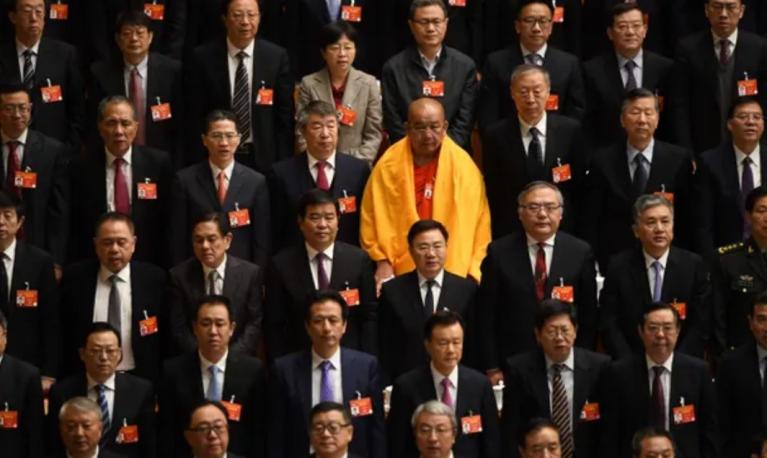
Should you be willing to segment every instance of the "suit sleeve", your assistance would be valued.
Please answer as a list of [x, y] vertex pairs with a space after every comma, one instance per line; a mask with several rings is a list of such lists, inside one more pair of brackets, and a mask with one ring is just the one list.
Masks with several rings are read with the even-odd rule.
[[262, 179], [256, 190], [255, 199], [250, 210], [251, 218], [253, 240], [251, 257], [252, 261], [260, 266], [265, 266], [269, 255], [271, 226], [270, 219], [269, 192], [265, 179]]
[[293, 141], [294, 137], [293, 125], [294, 111], [294, 102], [293, 95], [294, 81], [290, 71], [290, 66], [287, 52], [282, 49], [278, 57], [279, 63], [277, 78], [275, 84], [277, 87], [275, 105], [276, 146], [277, 150], [275, 156], [276, 161], [277, 160], [289, 157], [294, 153], [294, 145]]
[[48, 400], [48, 413], [45, 417], [44, 429], [45, 456], [60, 456], [63, 447], [61, 441], [58, 426], [58, 414], [61, 407], [64, 402], [60, 393], [59, 386], [55, 383], [49, 391]]
[[498, 369], [502, 368], [499, 353], [499, 345], [497, 316], [497, 308], [499, 304], [498, 296], [500, 287], [496, 264], [493, 251], [489, 250], [481, 265], [482, 279], [478, 292], [479, 300], [477, 311], [477, 328], [481, 331], [480, 344], [483, 356], [479, 362], [483, 370]]
[[392, 383], [394, 378], [399, 374], [394, 374], [394, 362], [395, 356], [393, 353], [393, 330], [395, 326], [391, 301], [389, 298], [389, 286], [384, 283], [381, 289], [381, 295], [379, 296], [378, 311], [378, 339], [379, 337], [378, 350], [379, 360], [384, 372], [384, 377], [387, 383]]
[[688, 310], [686, 322], [684, 324], [686, 331], [685, 337], [678, 345], [678, 351], [697, 356], [704, 354], [705, 345], [710, 335], [711, 293], [710, 276], [705, 267], [703, 262], [699, 261], [693, 266], [682, 266], [687, 271], [692, 270], [694, 277], [693, 286], [694, 290]]
[[590, 249], [584, 259], [583, 264], [580, 269], [579, 292], [580, 297], [575, 300], [578, 306], [578, 329], [577, 346], [594, 351], [597, 345], [598, 327], [598, 308], [596, 291], [597, 287], [596, 282], [596, 274], [594, 257]]
[[268, 424], [268, 451], [267, 456], [270, 458], [283, 458], [286, 450], [291, 450], [292, 448], [289, 443], [290, 439], [289, 426], [290, 422], [289, 417], [292, 414], [298, 414], [298, 412], [288, 412], [290, 404], [287, 394], [287, 384], [285, 371], [282, 365], [276, 364], [273, 366], [269, 388], [270, 418]]
[[39, 293], [44, 302], [39, 305], [46, 308], [42, 311], [43, 327], [44, 332], [43, 337], [44, 358], [41, 370], [42, 375], [55, 378], [59, 375], [61, 354], [61, 322], [60, 301], [58, 287], [54, 273], [54, 267], [51, 259], [46, 257], [40, 271], [39, 287], [40, 289]]
[[187, 315], [188, 303], [181, 282], [177, 275], [170, 275], [166, 295], [167, 298], [170, 332], [173, 350], [172, 354], [180, 354], [188, 351], [192, 351], [196, 346], [196, 341], [191, 331], [191, 317]]
[[449, 120], [448, 133], [453, 140], [465, 149], [469, 149], [471, 141], [471, 135], [474, 122], [474, 116], [478, 95], [478, 89], [479, 87], [476, 68], [472, 65], [470, 70], [464, 76], [464, 82], [459, 104], [459, 110], [453, 119]]
[[46, 244], [57, 265], [63, 265], [65, 260], [70, 220], [70, 192], [68, 170], [66, 162], [66, 151], [62, 148], [56, 148], [52, 152], [54, 157], [53, 178], [51, 186], [51, 194], [47, 210]]
[[735, 387], [733, 381], [733, 377], [738, 377], [738, 368], [734, 364], [730, 364], [728, 359], [724, 359], [719, 369], [719, 374], [716, 380], [715, 386], [717, 394], [717, 417], [719, 420], [720, 429], [722, 436], [722, 445], [725, 452], [722, 456], [729, 458], [737, 458], [727, 451], [736, 449], [734, 441], [738, 438], [739, 431], [734, 430], [734, 417], [739, 414], [732, 409], [738, 404], [732, 397]]
[[707, 258], [711, 257], [715, 249], [713, 237], [713, 214], [714, 204], [712, 194], [712, 173], [704, 160], [698, 159], [696, 172], [693, 178], [693, 190], [694, 202], [691, 202], [692, 208], [693, 222], [694, 226], [691, 230], [692, 244], [696, 252]]
[[721, 456], [720, 432], [718, 422], [716, 404], [716, 396], [713, 383], [706, 366], [700, 370], [703, 391], [701, 403], [705, 409], [701, 409], [702, 425], [699, 429], [701, 435], [699, 439], [701, 444], [701, 450], [704, 458], [715, 458]]
[[253, 375], [255, 381], [252, 385], [252, 390], [249, 394], [252, 400], [252, 405], [247, 407], [251, 413], [249, 420], [252, 437], [251, 440], [252, 447], [250, 457], [255, 458], [265, 458], [267, 451], [267, 412], [268, 412], [266, 395], [267, 391], [266, 369], [258, 363], [258, 369]]
[[405, 136], [404, 124], [405, 120], [402, 116], [404, 112], [400, 110], [399, 106], [402, 96], [399, 92], [396, 75], [397, 70], [390, 60], [384, 67], [381, 80], [383, 96], [382, 101], [384, 126], [389, 136], [390, 142], [393, 144]]
[[163, 439], [159, 441], [158, 448], [158, 456], [167, 457], [176, 456], [175, 452], [177, 440], [177, 425], [185, 420], [175, 417], [184, 415], [179, 411], [179, 407], [172, 402], [175, 398], [175, 384], [176, 380], [173, 379], [174, 374], [171, 373], [171, 366], [166, 363], [163, 367], [163, 374], [158, 392], [159, 416], [159, 432], [158, 437]]
[[261, 334], [263, 315], [263, 309], [261, 300], [263, 287], [262, 272], [261, 268], [248, 280], [246, 304], [247, 310], [247, 321], [244, 323], [238, 323], [239, 326], [244, 326], [244, 330], [236, 342], [232, 347], [232, 351], [238, 351], [251, 356], [256, 356], [258, 344], [261, 338]]
[[603, 288], [600, 297], [600, 325], [603, 342], [608, 353], [615, 359], [618, 359], [629, 356], [633, 353], [628, 342], [622, 332], [618, 321], [619, 309], [621, 305], [621, 300], [618, 276], [623, 273], [611, 266], [606, 275]]

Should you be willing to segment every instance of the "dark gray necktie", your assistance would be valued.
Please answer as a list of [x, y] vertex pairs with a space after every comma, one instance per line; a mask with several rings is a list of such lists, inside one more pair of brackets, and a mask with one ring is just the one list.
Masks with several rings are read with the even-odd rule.
[[120, 281], [117, 275], [113, 274], [109, 278], [111, 282], [111, 286], [109, 295], [108, 310], [108, 315], [107, 322], [114, 327], [117, 332], [121, 334], [121, 301], [118, 289], [117, 284]]
[[624, 65], [628, 75], [626, 82], [625, 89], [627, 92], [637, 88], [638, 86], [634, 73], [634, 69], [638, 66], [633, 60], [628, 60]]
[[431, 316], [435, 310], [434, 298], [433, 293], [433, 286], [437, 283], [433, 280], [428, 280], [424, 283], [426, 283], [426, 288], [427, 288], [425, 297], [424, 302], [424, 312], [427, 317]]
[[33, 87], [34, 81], [35, 67], [32, 61], [32, 57], [36, 54], [30, 49], [28, 49], [23, 52], [24, 61], [23, 66], [23, 84], [25, 88], [30, 89]]
[[234, 83], [234, 89], [232, 103], [232, 110], [237, 117], [237, 126], [243, 142], [250, 137], [251, 125], [250, 111], [251, 105], [250, 100], [250, 92], [248, 86], [248, 74], [244, 62], [246, 55], [245, 51], [240, 51], [237, 55], [238, 61], [238, 65], [236, 69]]
[[648, 172], [645, 166], [647, 160], [642, 153], [635, 155], [634, 161], [635, 165], [635, 170], [632, 185], [633, 183], [633, 190], [635, 195], [638, 196], [644, 193], [646, 186], [648, 178]]

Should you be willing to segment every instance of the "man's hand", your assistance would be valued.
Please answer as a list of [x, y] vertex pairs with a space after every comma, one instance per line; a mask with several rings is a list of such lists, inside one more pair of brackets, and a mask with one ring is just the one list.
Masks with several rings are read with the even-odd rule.
[[494, 368], [495, 369], [490, 369], [486, 371], [487, 376], [493, 386], [497, 385], [499, 382], [503, 380], [503, 373], [500, 369]]
[[376, 297], [380, 296], [381, 288], [382, 284], [386, 281], [394, 277], [394, 273], [393, 268], [390, 262], [386, 260], [377, 261], [377, 266], [374, 278], [376, 283]]
[[50, 377], [42, 376], [41, 379], [41, 384], [44, 397], [46, 395], [47, 395], [51, 387], [55, 382], [55, 379]]

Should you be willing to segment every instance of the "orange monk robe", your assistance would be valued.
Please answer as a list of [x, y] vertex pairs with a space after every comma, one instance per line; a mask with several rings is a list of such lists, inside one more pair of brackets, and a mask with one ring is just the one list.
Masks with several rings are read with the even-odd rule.
[[[480, 280], [480, 265], [486, 253], [486, 248], [491, 239], [490, 214], [482, 175], [469, 154], [445, 135], [441, 148], [433, 193], [432, 216], [446, 227], [449, 236], [445, 268], [452, 273]], [[407, 234], [411, 225], [419, 219], [415, 201], [414, 164], [409, 141], [406, 137], [390, 147], [375, 165], [366, 186], [361, 207], [361, 225], [360, 234], [362, 246], [374, 261], [387, 260], [392, 263], [396, 276], [416, 268], [408, 252]]]

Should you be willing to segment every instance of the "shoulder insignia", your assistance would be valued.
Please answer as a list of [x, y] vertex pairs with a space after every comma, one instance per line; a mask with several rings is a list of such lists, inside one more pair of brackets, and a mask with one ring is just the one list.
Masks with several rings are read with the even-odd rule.
[[723, 246], [718, 248], [718, 253], [721, 254], [725, 254], [733, 251], [740, 248], [744, 247], [746, 245], [742, 242], [738, 242], [738, 243], [731, 244]]

